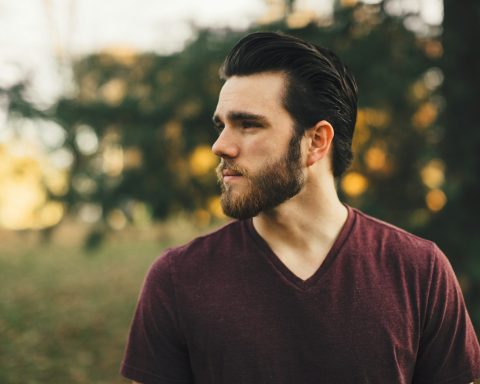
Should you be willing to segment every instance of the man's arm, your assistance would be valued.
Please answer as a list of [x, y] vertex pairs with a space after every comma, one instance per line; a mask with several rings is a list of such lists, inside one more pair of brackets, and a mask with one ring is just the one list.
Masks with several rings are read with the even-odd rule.
[[171, 383], [192, 383], [192, 375], [186, 343], [182, 332], [179, 326], [179, 322], [173, 282], [170, 272], [170, 253], [168, 252], [156, 260], [147, 274], [137, 306], [132, 324], [124, 357], [120, 371], [123, 376], [138, 383], [148, 382]]
[[426, 316], [424, 329], [421, 337], [413, 381], [423, 383], [440, 381], [460, 383], [475, 382], [480, 375], [480, 347], [463, 299], [462, 292], [453, 270], [447, 258], [435, 245], [433, 251], [432, 268], [430, 274], [430, 285], [428, 290], [425, 311]]

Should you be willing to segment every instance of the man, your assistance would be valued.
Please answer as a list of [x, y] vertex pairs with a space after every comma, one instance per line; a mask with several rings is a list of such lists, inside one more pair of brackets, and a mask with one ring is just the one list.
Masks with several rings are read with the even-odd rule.
[[352, 75], [332, 52], [294, 37], [273, 33], [254, 33], [243, 38], [228, 55], [220, 73], [225, 80], [214, 116], [214, 123], [220, 133], [212, 151], [222, 159], [217, 171], [222, 190], [222, 205], [226, 214], [238, 219], [213, 233], [196, 239], [184, 246], [168, 250], [152, 266], [146, 278], [137, 308], [122, 369], [123, 376], [142, 383], [250, 384], [376, 383], [469, 383], [480, 376], [480, 349], [455, 276], [446, 258], [436, 245], [364, 214], [341, 203], [336, 192], [336, 179], [342, 175], [352, 159], [351, 146], [357, 107], [357, 87]]

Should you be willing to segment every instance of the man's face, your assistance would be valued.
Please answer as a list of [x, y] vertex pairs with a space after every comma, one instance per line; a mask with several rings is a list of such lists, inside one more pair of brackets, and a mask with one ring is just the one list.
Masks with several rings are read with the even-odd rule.
[[235, 76], [226, 81], [222, 89], [214, 118], [215, 123], [221, 131], [219, 137], [212, 147], [214, 153], [222, 158], [216, 172], [222, 189], [221, 203], [226, 214], [239, 219], [252, 217], [263, 211], [268, 211], [294, 196], [301, 190], [304, 183], [301, 158], [301, 136], [295, 134], [294, 122], [283, 106], [282, 99], [284, 93], [285, 81], [284, 75], [277, 73], [263, 73], [247, 76]]

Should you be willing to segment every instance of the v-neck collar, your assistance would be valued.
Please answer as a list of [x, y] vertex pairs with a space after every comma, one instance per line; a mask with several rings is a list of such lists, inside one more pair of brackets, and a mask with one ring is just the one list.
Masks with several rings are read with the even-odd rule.
[[269, 260], [277, 272], [278, 272], [299, 290], [305, 291], [315, 286], [321, 277], [328, 269], [335, 259], [340, 250], [347, 239], [354, 224], [356, 215], [354, 210], [346, 204], [348, 215], [346, 220], [335, 241], [323, 262], [317, 270], [308, 279], [304, 280], [293, 273], [280, 259], [272, 250], [268, 244], [259, 234], [254, 227], [252, 219], [245, 220], [248, 231], [263, 255]]

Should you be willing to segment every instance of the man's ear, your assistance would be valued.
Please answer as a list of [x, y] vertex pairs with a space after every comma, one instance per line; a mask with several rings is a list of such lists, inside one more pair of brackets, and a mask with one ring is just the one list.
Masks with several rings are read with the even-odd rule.
[[307, 154], [307, 166], [311, 166], [318, 161], [328, 156], [332, 143], [334, 135], [334, 130], [331, 124], [327, 120], [323, 120], [318, 122], [312, 127], [307, 131], [309, 146]]

